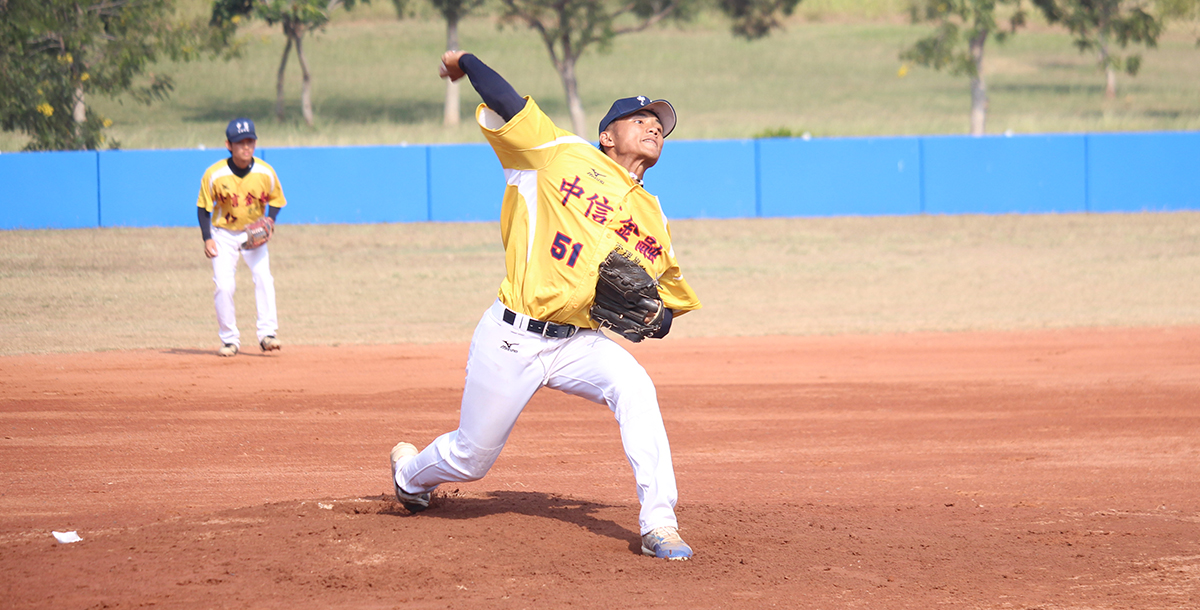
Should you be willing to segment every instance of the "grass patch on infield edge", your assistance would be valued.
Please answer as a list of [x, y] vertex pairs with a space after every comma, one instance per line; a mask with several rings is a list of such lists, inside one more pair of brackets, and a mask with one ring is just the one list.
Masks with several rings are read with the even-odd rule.
[[[706, 306], [673, 326], [672, 337], [1035, 329], [1106, 326], [1200, 325], [1200, 212], [1181, 213], [870, 217], [674, 221], [676, 249], [686, 274]], [[504, 271], [497, 223], [416, 223], [367, 225], [281, 225], [270, 249], [284, 344], [369, 344], [467, 342], [482, 310], [491, 303]], [[0, 329], [7, 338], [0, 354], [151, 348], [217, 348], [210, 266], [195, 228], [0, 231]], [[245, 264], [239, 266], [236, 302], [243, 336], [254, 336], [253, 287]]]

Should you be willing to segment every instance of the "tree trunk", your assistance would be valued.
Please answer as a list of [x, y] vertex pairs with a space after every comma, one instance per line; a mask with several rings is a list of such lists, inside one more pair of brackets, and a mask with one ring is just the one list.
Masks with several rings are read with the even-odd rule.
[[[444, 107], [444, 126], [453, 127], [460, 125], [460, 96], [458, 82], [447, 79]], [[458, 20], [457, 16], [447, 18], [447, 28], [446, 51], [458, 50]]]
[[297, 56], [302, 72], [302, 82], [301, 103], [302, 115], [308, 126], [313, 126], [313, 113], [311, 99], [311, 77], [302, 48], [302, 37], [304, 33], [302, 25], [296, 27], [296, 43]]
[[563, 59], [557, 66], [565, 91], [574, 133], [587, 139], [586, 117], [579, 94], [577, 81], [575, 73], [576, 58], [565, 51]]
[[1106, 82], [1105, 97], [1110, 100], [1116, 98], [1116, 71], [1112, 63], [1108, 48], [1106, 37], [1102, 30], [1098, 35], [1098, 49], [1101, 63], [1105, 72]]
[[80, 125], [86, 122], [86, 111], [85, 96], [82, 84], [77, 84], [75, 90], [73, 100], [73, 118], [76, 124], [75, 132], [78, 137], [81, 133]]
[[969, 47], [974, 66], [974, 73], [971, 78], [971, 95], [970, 132], [972, 136], [984, 136], [988, 101], [983, 73], [984, 46], [989, 33], [986, 29], [977, 34], [970, 40]]
[[275, 107], [275, 114], [278, 121], [282, 122], [284, 119], [284, 80], [285, 70], [293, 42], [293, 34], [289, 25], [284, 23], [284, 31], [287, 41], [278, 71], [277, 76], [277, 97]]

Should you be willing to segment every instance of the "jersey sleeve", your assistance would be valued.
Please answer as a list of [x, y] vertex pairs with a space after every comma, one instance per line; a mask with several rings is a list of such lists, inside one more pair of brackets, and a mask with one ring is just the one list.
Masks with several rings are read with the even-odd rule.
[[524, 108], [508, 122], [501, 124], [501, 117], [485, 105], [480, 105], [476, 115], [482, 131], [505, 169], [520, 170], [537, 170], [546, 167], [553, 159], [560, 147], [552, 146], [561, 138], [575, 136], [557, 127], [530, 97], [526, 97], [527, 102]]
[[197, 208], [203, 208], [211, 213], [214, 207], [212, 193], [212, 179], [211, 181], [212, 172], [211, 168], [202, 175], [199, 192], [197, 200]]
[[272, 166], [271, 171], [271, 179], [272, 187], [267, 199], [270, 206], [278, 208], [282, 208], [286, 206], [286, 202], [281, 183], [276, 172]]
[[664, 275], [660, 278], [659, 291], [660, 296], [663, 300], [664, 306], [679, 314], [700, 308], [701, 304], [697, 295], [683, 276], [681, 271], [677, 265], [673, 264]]
[[[673, 310], [677, 315], [702, 307], [698, 296], [683, 276], [674, 252], [673, 245], [666, 254], [669, 264], [668, 269], [659, 277], [659, 292], [665, 307]], [[670, 230], [669, 223], [666, 227], [669, 236]]]

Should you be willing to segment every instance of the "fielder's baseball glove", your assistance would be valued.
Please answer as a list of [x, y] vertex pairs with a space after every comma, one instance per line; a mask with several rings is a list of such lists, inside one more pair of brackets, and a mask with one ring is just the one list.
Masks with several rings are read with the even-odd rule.
[[261, 246], [269, 241], [273, 234], [274, 228], [274, 220], [268, 216], [263, 217], [245, 227], [245, 231], [247, 235], [247, 240], [242, 244], [242, 248], [247, 250], [256, 248]]
[[610, 328], [632, 342], [639, 342], [659, 331], [665, 314], [665, 309], [657, 290], [658, 283], [635, 261], [621, 253], [619, 249], [612, 251], [600, 266], [594, 301], [589, 314], [602, 327]]

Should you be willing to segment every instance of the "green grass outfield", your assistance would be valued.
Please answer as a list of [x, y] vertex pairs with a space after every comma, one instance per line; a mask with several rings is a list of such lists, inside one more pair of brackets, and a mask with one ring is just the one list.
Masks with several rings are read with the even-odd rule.
[[[898, 53], [928, 31], [906, 23], [897, 0], [807, 0], [784, 31], [754, 43], [732, 38], [724, 21], [710, 15], [685, 29], [669, 26], [618, 38], [608, 54], [590, 50], [579, 64], [580, 87], [590, 123], [597, 121], [615, 97], [638, 94], [669, 98], [677, 108], [681, 120], [674, 139], [746, 138], [776, 128], [818, 136], [844, 136], [966, 133], [969, 98], [966, 79], [915, 67], [901, 77]], [[432, 16], [398, 21], [389, 3], [380, 1], [349, 13], [342, 11], [326, 30], [310, 36], [305, 45], [314, 77], [315, 127], [305, 126], [299, 116], [299, 70], [294, 54], [288, 69], [288, 121], [274, 121], [275, 76], [284, 40], [278, 29], [258, 23], [243, 30], [248, 44], [241, 60], [155, 65], [152, 70], [173, 74], [178, 84], [170, 100], [145, 107], [128, 99], [96, 101], [96, 109], [115, 121], [111, 133], [126, 149], [221, 147], [225, 122], [242, 114], [258, 120], [262, 146], [348, 145], [482, 141], [469, 116], [479, 97], [464, 86], [464, 123], [455, 130], [440, 125], [444, 84], [436, 76], [437, 59], [444, 45], [444, 24]], [[1066, 34], [1036, 24], [1002, 45], [988, 42], [986, 71], [990, 95], [989, 132], [1037, 133], [1200, 129], [1200, 49], [1196, 49], [1194, 25], [1171, 27], [1158, 48], [1146, 52], [1142, 75], [1119, 78], [1119, 99], [1108, 103], [1102, 95], [1103, 79], [1092, 56], [1077, 53]], [[462, 24], [461, 45], [483, 57], [523, 93], [531, 94], [560, 124], [569, 125], [561, 85], [539, 40], [529, 29], [499, 28], [491, 18], [473, 18]], [[18, 134], [0, 133], [0, 150], [19, 150], [26, 140]]]

